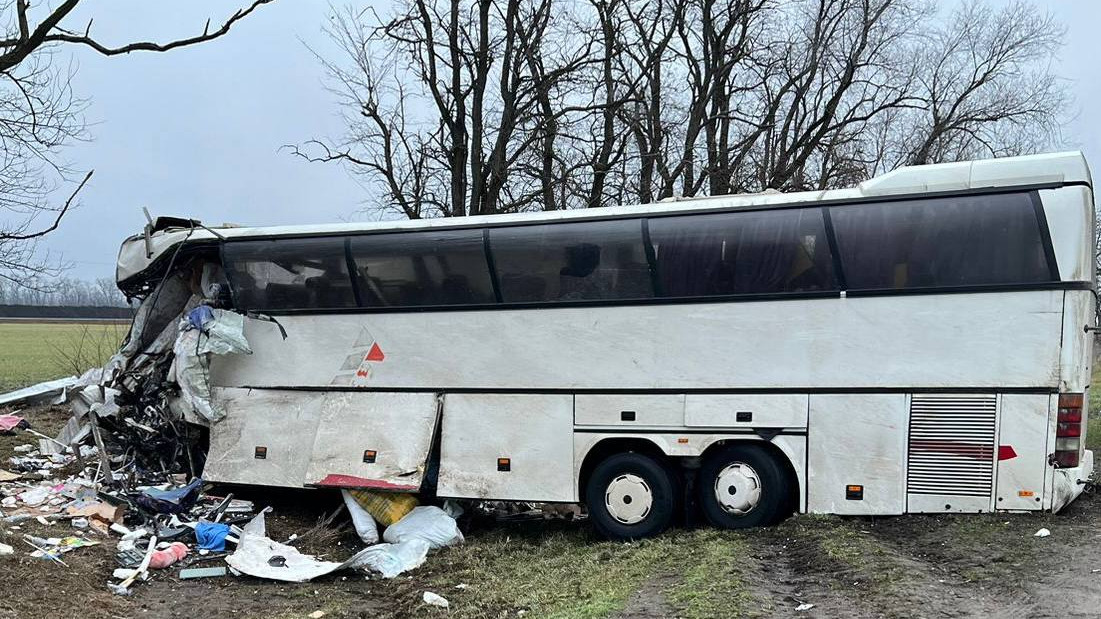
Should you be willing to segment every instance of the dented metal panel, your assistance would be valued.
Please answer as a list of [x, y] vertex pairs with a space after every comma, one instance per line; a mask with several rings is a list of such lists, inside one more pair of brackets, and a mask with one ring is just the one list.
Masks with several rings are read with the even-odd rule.
[[322, 408], [305, 480], [306, 485], [346, 487], [363, 487], [400, 491], [416, 491], [420, 489], [437, 421], [437, 397], [431, 393], [377, 393], [335, 392], [327, 394]]
[[231, 388], [214, 390], [213, 394], [225, 407], [228, 416], [214, 426], [210, 434], [210, 446], [203, 477], [210, 481], [290, 487], [302, 487], [324, 399], [325, 393], [282, 390], [256, 390]]
[[576, 483], [573, 473], [573, 396], [557, 394], [449, 394], [445, 397], [442, 419], [442, 437], [438, 495], [442, 497], [571, 502], [576, 500]]

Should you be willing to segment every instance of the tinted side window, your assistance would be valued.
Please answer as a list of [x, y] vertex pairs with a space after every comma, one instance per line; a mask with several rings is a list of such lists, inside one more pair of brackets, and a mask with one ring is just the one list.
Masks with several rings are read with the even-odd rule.
[[942, 198], [833, 207], [831, 213], [847, 285], [853, 289], [889, 289], [1044, 282], [1051, 279], [1035, 211], [1029, 194], [1001, 194]]
[[828, 290], [836, 288], [829, 245], [825, 233], [822, 211], [815, 208], [709, 214], [654, 218], [649, 221], [650, 237], [655, 250], [660, 291], [665, 297], [684, 297]]
[[227, 272], [233, 285], [238, 309], [276, 310], [295, 309], [327, 309], [352, 307], [356, 305], [346, 262], [343, 237], [325, 238], [233, 241], [224, 244], [224, 252]]
[[490, 245], [504, 302], [571, 301], [609, 299], [640, 299], [653, 297], [648, 264], [643, 245], [640, 220], [614, 220], [496, 228], [490, 230]]
[[495, 303], [495, 299], [485, 255], [482, 232], [478, 230], [458, 230], [376, 234], [352, 237], [351, 249], [356, 268], [356, 276], [362, 302], [368, 307], [389, 306], [434, 306]]

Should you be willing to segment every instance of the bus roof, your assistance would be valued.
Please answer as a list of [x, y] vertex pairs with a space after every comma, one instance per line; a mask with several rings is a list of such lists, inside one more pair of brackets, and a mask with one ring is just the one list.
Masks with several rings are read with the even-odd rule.
[[684, 198], [671, 198], [652, 204], [611, 206], [597, 209], [581, 209], [463, 217], [305, 225], [250, 227], [223, 226], [195, 228], [172, 226], [156, 231], [149, 235], [139, 234], [125, 240], [119, 253], [116, 276], [119, 283], [137, 278], [163, 256], [183, 242], [194, 243], [253, 237], [302, 236], [494, 225], [509, 223], [534, 223], [625, 216], [641, 216], [682, 211], [701, 211], [774, 206], [779, 207], [790, 204], [920, 195], [932, 193], [1075, 183], [1092, 184], [1087, 163], [1080, 151], [1065, 152], [973, 161], [903, 167], [867, 180], [852, 188], [788, 193], [769, 191], [760, 193]]

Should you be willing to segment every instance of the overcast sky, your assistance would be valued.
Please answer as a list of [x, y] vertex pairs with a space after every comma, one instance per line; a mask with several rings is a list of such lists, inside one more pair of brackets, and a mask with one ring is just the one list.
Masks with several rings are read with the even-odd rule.
[[[82, 50], [73, 54], [79, 69], [73, 85], [78, 95], [88, 98], [92, 141], [70, 149], [66, 157], [78, 170], [96, 169], [92, 183], [82, 192], [81, 205], [44, 244], [74, 264], [71, 275], [84, 278], [113, 277], [115, 256], [122, 238], [141, 230], [143, 205], [153, 213], [196, 217], [207, 223], [229, 222], [258, 225], [331, 222], [357, 218], [368, 193], [339, 166], [308, 163], [280, 150], [280, 145], [340, 134], [342, 127], [332, 94], [325, 90], [323, 70], [306, 45], [323, 53], [334, 51], [322, 32], [330, 7], [319, 0], [276, 0], [237, 25], [227, 38], [166, 54], [136, 54], [108, 59]], [[1101, 176], [1101, 39], [1096, 30], [1101, 21], [1101, 0], [1041, 0], [1069, 29], [1057, 72], [1070, 81], [1075, 115], [1064, 133], [1064, 147], [1082, 149]], [[81, 15], [94, 15], [93, 34], [105, 43], [122, 43], [138, 38], [163, 40], [197, 34], [208, 15], [217, 20], [248, 1], [199, 2], [183, 0], [87, 0]], [[77, 16], [69, 24], [81, 24], [87, 19]]]

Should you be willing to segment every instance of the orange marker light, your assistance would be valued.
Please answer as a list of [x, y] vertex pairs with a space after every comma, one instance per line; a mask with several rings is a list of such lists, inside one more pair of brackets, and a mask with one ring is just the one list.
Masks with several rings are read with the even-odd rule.
[[1018, 492], [1018, 496], [1021, 497], [1033, 497], [1035, 492], [1026, 490], [1021, 490], [1019, 491]]
[[689, 441], [689, 439], [687, 438], [678, 438], [677, 440], [678, 444], [687, 444]]

